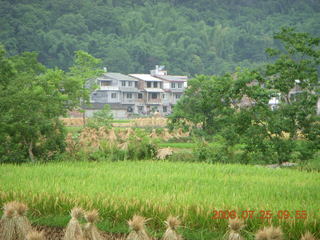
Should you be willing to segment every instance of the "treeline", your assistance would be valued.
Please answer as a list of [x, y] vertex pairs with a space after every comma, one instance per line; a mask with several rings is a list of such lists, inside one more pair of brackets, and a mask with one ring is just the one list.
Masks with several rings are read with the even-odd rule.
[[186, 0], [56, 0], [49, 1], [31, 0], [21, 2], [17, 0], [7, 1], [2, 0], [0, 4], [0, 42], [4, 44], [10, 55], [15, 55], [27, 51], [34, 51], [39, 52], [39, 61], [48, 67], [58, 67], [66, 70], [73, 64], [74, 51], [83, 50], [103, 60], [103, 65], [108, 67], [108, 71], [116, 71], [125, 73], [142, 72], [147, 72], [157, 64], [164, 64], [172, 74], [186, 74], [191, 75], [200, 74], [221, 74], [233, 70], [236, 66], [247, 67], [257, 67], [268, 61], [263, 49], [278, 45], [271, 36], [282, 26], [294, 26], [298, 30], [319, 35], [320, 2], [316, 0], [277, 0], [258, 1], [248, 0], [200, 0], [196, 1]]

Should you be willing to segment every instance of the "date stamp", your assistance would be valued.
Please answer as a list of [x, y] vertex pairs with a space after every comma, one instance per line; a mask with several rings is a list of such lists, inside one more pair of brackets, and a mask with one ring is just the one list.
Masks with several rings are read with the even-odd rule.
[[240, 218], [245, 220], [248, 219], [254, 219], [254, 218], [263, 220], [267, 220], [275, 218], [280, 219], [294, 219], [298, 220], [299, 219], [303, 220], [307, 219], [307, 211], [305, 210], [296, 210], [292, 211], [286, 210], [270, 211], [272, 210], [244, 210], [240, 211], [232, 210], [214, 210], [213, 213], [212, 219], [231, 219]]

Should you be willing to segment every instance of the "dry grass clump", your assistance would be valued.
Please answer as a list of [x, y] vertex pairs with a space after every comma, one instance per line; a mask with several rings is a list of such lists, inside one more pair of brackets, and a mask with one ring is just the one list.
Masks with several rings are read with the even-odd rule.
[[83, 210], [80, 208], [76, 207], [71, 210], [71, 219], [69, 222], [65, 231], [64, 240], [76, 240], [83, 239], [84, 237], [84, 236], [79, 220], [83, 215]]
[[10, 239], [21, 240], [25, 240], [25, 239], [27, 235], [31, 230], [31, 225], [29, 221], [25, 215], [27, 210], [27, 206], [24, 204], [19, 202], [13, 201], [15, 202], [10, 202], [4, 205], [3, 210], [4, 208], [4, 213], [1, 220], [2, 229], [1, 234], [1, 239], [12, 240]]
[[307, 232], [303, 235], [301, 236], [301, 240], [316, 240], [316, 239], [313, 234], [308, 231], [309, 232]]
[[28, 206], [23, 203], [16, 202], [15, 204], [16, 214], [17, 212], [16, 219], [16, 226], [18, 238], [17, 239], [25, 240], [25, 239], [27, 235], [32, 229], [31, 225], [27, 217], [26, 218], [26, 213], [28, 209], [27, 207]]
[[157, 153], [156, 158], [159, 159], [163, 160], [169, 156], [173, 154], [173, 150], [169, 147], [167, 148], [163, 148], [158, 150]]
[[41, 232], [36, 231], [32, 231], [28, 233], [26, 239], [29, 240], [45, 240], [44, 232], [43, 231]]
[[104, 239], [100, 234], [95, 224], [98, 220], [99, 219], [99, 215], [97, 210], [93, 210], [85, 213], [85, 218], [87, 222], [84, 226], [84, 235], [86, 240], [100, 240]]
[[132, 219], [128, 221], [129, 228], [131, 232], [129, 234], [126, 239], [127, 240], [150, 240], [150, 238], [147, 233], [145, 229], [145, 224], [147, 220], [144, 217], [135, 215]]
[[0, 239], [12, 240], [15, 239], [17, 234], [16, 233], [15, 221], [14, 217], [16, 213], [15, 207], [15, 203], [13, 202], [6, 203], [3, 208], [4, 212], [4, 213], [1, 219], [1, 226]]
[[272, 227], [265, 227], [257, 232], [255, 236], [255, 239], [258, 240], [282, 240], [283, 238], [283, 233], [280, 227], [276, 227], [270, 226]]
[[229, 234], [228, 239], [231, 240], [243, 240], [242, 236], [240, 235], [240, 231], [245, 227], [244, 222], [242, 219], [236, 218], [234, 219], [230, 219], [229, 222], [228, 226], [229, 228]]
[[177, 228], [179, 227], [181, 222], [180, 221], [177, 217], [169, 216], [165, 222], [166, 226], [167, 224], [167, 229], [163, 236], [162, 240], [181, 240], [183, 239], [181, 235], [176, 232]]

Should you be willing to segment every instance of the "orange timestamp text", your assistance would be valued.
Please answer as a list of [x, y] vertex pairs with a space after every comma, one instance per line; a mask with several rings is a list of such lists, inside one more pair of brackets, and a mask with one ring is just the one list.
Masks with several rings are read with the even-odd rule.
[[281, 219], [307, 219], [307, 211], [305, 210], [296, 210], [292, 211], [286, 210], [280, 210], [276, 211], [268, 210], [244, 210], [240, 211], [232, 210], [214, 210], [213, 213], [212, 219], [233, 219], [237, 218], [246, 219], [251, 219], [258, 218], [256, 219], [266, 220], [274, 218]]

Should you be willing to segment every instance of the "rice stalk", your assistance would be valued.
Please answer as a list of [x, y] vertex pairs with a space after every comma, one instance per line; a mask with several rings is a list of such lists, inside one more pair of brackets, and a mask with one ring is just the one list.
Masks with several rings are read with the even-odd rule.
[[313, 234], [308, 231], [309, 232], [307, 232], [303, 235], [301, 236], [301, 240], [316, 240], [316, 239]]
[[280, 227], [275, 227], [271, 226], [269, 227], [265, 227], [261, 230], [260, 230], [256, 233], [255, 238], [257, 240], [282, 240], [283, 238], [283, 233]]
[[145, 229], [145, 226], [146, 220], [144, 217], [135, 215], [132, 219], [128, 221], [130, 232], [126, 239], [127, 240], [149, 240], [151, 239], [148, 235]]
[[84, 226], [84, 235], [86, 240], [102, 240], [104, 239], [100, 234], [95, 224], [98, 221], [99, 215], [97, 210], [93, 210], [85, 213], [85, 218], [87, 222]]
[[173, 150], [169, 147], [167, 148], [163, 148], [158, 150], [157, 153], [156, 158], [162, 160], [163, 160], [169, 156], [171, 156], [173, 154]]
[[71, 210], [71, 219], [68, 224], [66, 228], [65, 234], [63, 239], [66, 240], [76, 240], [83, 239], [84, 237], [84, 236], [79, 220], [83, 215], [83, 210], [80, 208], [76, 207]]
[[181, 240], [183, 239], [181, 235], [176, 232], [178, 231], [176, 231], [180, 224], [181, 223], [177, 217], [169, 216], [165, 222], [165, 223], [167, 226], [166, 232], [164, 234], [162, 239], [165, 240]]
[[10, 202], [6, 204], [3, 206], [4, 213], [1, 219], [1, 226], [0, 239], [7, 240], [15, 240], [17, 235], [16, 231], [15, 214], [16, 216], [15, 202]]
[[31, 225], [27, 217], [26, 216], [27, 209], [28, 209], [26, 204], [16, 202], [15, 205], [16, 213], [15, 222], [17, 235], [17, 239], [20, 240], [25, 240], [25, 239], [27, 235], [32, 229]]
[[240, 234], [240, 232], [245, 226], [243, 220], [238, 218], [234, 218], [236, 219], [230, 219], [229, 222], [228, 226], [229, 228], [229, 234], [228, 239], [231, 240], [243, 240], [243, 238]]

